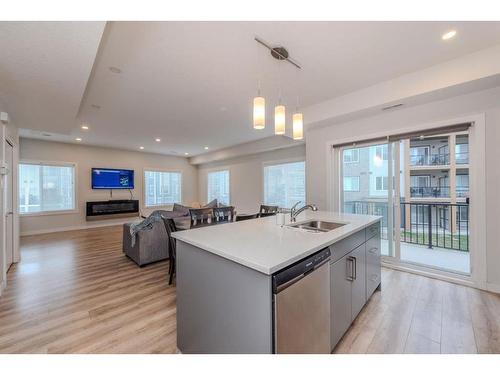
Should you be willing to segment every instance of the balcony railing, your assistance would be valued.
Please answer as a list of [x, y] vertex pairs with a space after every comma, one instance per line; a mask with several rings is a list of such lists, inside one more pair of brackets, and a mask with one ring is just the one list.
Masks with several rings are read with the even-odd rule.
[[450, 249], [465, 251], [469, 251], [469, 204], [431, 203], [413, 203], [401, 202], [401, 207], [404, 207], [405, 216], [401, 221], [401, 241], [421, 245], [426, 245], [430, 248], [436, 247]]
[[455, 156], [456, 162], [456, 164], [468, 164], [469, 162], [469, 153], [467, 152], [457, 152]]
[[446, 185], [441, 187], [410, 187], [410, 194], [412, 198], [448, 198], [450, 195], [450, 189]]
[[[400, 219], [401, 217], [400, 240], [403, 242], [421, 245], [425, 245], [430, 248], [436, 247], [464, 251], [469, 251], [469, 204], [432, 203], [426, 202], [416, 203], [400, 202]], [[344, 212], [349, 213], [378, 215], [383, 217], [381, 225], [382, 226], [381, 237], [387, 240], [387, 223], [388, 213], [387, 202], [353, 201], [349, 201], [344, 203]]]
[[469, 195], [469, 187], [467, 186], [457, 186], [456, 189], [456, 196], [461, 198], [468, 197]]
[[437, 154], [435, 155], [410, 155], [410, 159], [409, 161], [411, 166], [430, 166], [449, 165], [449, 154]]

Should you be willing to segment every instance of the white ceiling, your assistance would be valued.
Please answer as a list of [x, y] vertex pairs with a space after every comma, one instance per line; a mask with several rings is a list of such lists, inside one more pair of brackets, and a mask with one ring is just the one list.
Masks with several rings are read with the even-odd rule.
[[[12, 116], [23, 129], [23, 136], [40, 137], [40, 131], [55, 133], [48, 139], [69, 140], [80, 135], [86, 143], [134, 149], [144, 145], [145, 151], [194, 155], [206, 152], [202, 147], [209, 146], [210, 151], [272, 135], [272, 107], [276, 103], [281, 85], [284, 102], [291, 110], [295, 105], [298, 92], [301, 106], [307, 106], [458, 57], [500, 43], [500, 22], [470, 22], [170, 22], [112, 22], [107, 25], [78, 116], [76, 112], [85, 85], [84, 78], [92, 69], [91, 55], [98, 45], [99, 23], [79, 23], [0, 23], [1, 40], [0, 87]], [[267, 102], [267, 128], [263, 131], [254, 131], [251, 126], [251, 101], [256, 92], [258, 79]], [[256, 35], [273, 44], [286, 46], [291, 56], [304, 67], [299, 71], [289, 64], [274, 60], [265, 49], [253, 40]], [[458, 31], [457, 37], [446, 42], [441, 40], [441, 33], [453, 28]], [[90, 131], [80, 131], [81, 122], [89, 123]], [[120, 74], [109, 71], [110, 65], [122, 69]], [[155, 143], [155, 137], [161, 137], [162, 143]]]
[[66, 133], [73, 127], [95, 58], [106, 22], [0, 22], [0, 94], [6, 109], [19, 127]]

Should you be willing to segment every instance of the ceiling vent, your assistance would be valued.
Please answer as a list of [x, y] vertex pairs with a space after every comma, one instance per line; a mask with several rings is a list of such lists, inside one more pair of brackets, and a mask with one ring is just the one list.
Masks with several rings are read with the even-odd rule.
[[403, 103], [400, 103], [396, 104], [385, 107], [382, 108], [383, 111], [394, 109], [398, 107], [404, 106], [403, 105]]

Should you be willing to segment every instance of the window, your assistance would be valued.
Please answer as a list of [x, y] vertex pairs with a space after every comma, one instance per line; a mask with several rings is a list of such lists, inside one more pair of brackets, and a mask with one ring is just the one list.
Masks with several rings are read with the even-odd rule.
[[207, 203], [215, 199], [220, 203], [226, 205], [230, 205], [230, 177], [229, 170], [220, 170], [222, 171], [210, 172], [208, 173], [207, 186], [208, 193], [207, 198]]
[[348, 149], [343, 151], [343, 162], [346, 163], [358, 163], [359, 161], [359, 149], [355, 148], [356, 149]]
[[282, 164], [264, 166], [264, 203], [270, 205], [277, 205], [282, 208], [290, 208], [298, 201], [305, 203], [305, 161], [293, 162]]
[[59, 165], [40, 163], [19, 163], [19, 212], [22, 214], [45, 212], [75, 210], [75, 166], [70, 164], [59, 164]]
[[375, 190], [379, 191], [383, 191], [388, 190], [388, 177], [386, 176], [376, 176], [376, 181]]
[[344, 191], [347, 192], [358, 192], [360, 191], [359, 184], [359, 178], [358, 176], [355, 176], [351, 177], [344, 177], [344, 182], [343, 180], [344, 186]]
[[415, 188], [419, 188], [430, 187], [430, 175], [415, 175], [411, 176], [411, 181], [410, 186]]
[[469, 161], [469, 148], [467, 143], [462, 143], [460, 144], [456, 144], [455, 148], [456, 158], [456, 164], [467, 164]]
[[412, 146], [410, 149], [410, 165], [428, 165], [429, 163], [430, 147], [428, 146]]
[[388, 159], [388, 150], [387, 145], [383, 145], [379, 146], [376, 146], [375, 149], [375, 154], [376, 158], [383, 161], [387, 161]]
[[145, 207], [158, 206], [162, 206], [181, 202], [181, 189], [182, 177], [180, 172], [149, 171], [145, 171], [144, 174]]

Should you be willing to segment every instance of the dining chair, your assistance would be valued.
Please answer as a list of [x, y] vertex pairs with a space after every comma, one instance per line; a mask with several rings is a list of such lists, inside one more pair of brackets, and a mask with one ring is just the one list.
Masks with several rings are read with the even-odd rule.
[[236, 215], [236, 219], [235, 220], [236, 222], [241, 221], [255, 219], [259, 217], [259, 216], [258, 212], [257, 214], [247, 214], [239, 215], [241, 214]]
[[218, 207], [213, 209], [214, 217], [215, 217], [215, 221], [219, 223], [226, 222], [230, 222], [234, 221], [235, 213], [235, 208], [232, 206], [227, 206], [225, 207]]
[[213, 223], [214, 215], [214, 208], [201, 208], [199, 209], [189, 209], [190, 219], [190, 228], [200, 227], [209, 225]]
[[162, 216], [162, 219], [168, 236], [169, 246], [169, 285], [172, 285], [173, 280], [173, 276], [176, 271], [176, 240], [172, 237], [172, 233], [177, 231], [176, 225], [173, 219]]
[[259, 214], [275, 214], [278, 212], [279, 206], [261, 205], [260, 206]]
[[258, 214], [258, 217], [264, 217], [273, 216], [277, 214], [277, 212], [263, 212]]

